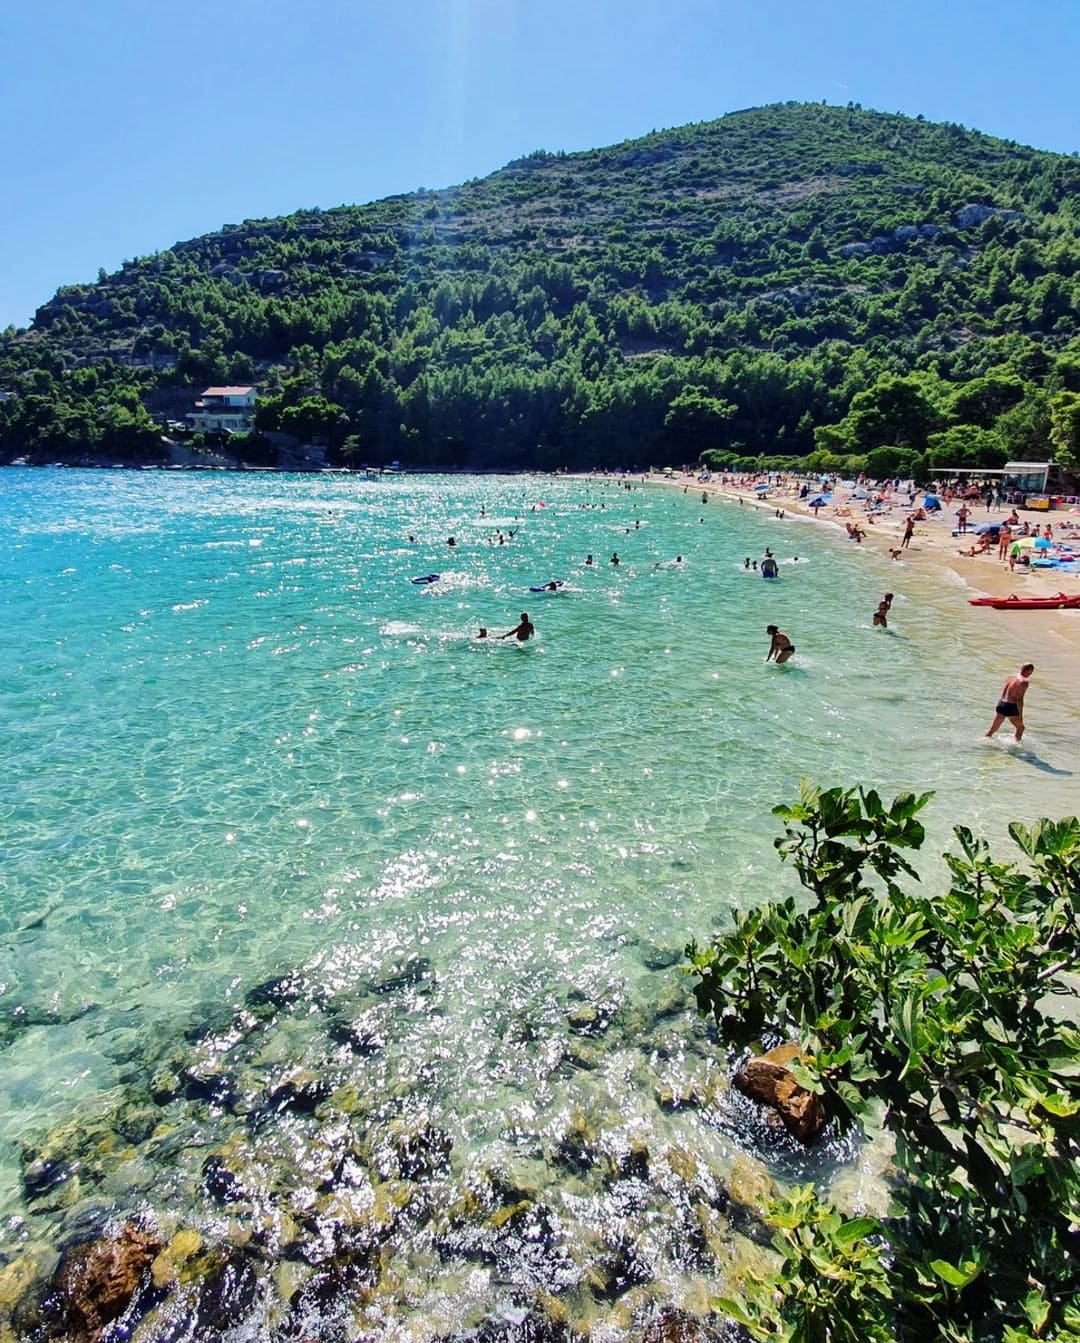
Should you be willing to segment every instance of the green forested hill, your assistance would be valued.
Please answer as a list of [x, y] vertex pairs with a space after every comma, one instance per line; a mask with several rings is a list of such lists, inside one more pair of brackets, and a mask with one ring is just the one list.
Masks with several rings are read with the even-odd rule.
[[851, 108], [791, 104], [753, 109], [583, 154], [532, 153], [484, 179], [362, 205], [231, 225], [60, 291], [38, 310], [31, 328], [0, 339], [0, 420], [0, 456], [151, 455], [161, 447], [148, 413], [177, 415], [206, 382], [259, 382], [261, 428], [324, 441], [343, 460], [498, 466], [636, 464], [815, 453], [815, 465], [878, 451], [872, 470], [1029, 457], [1076, 453], [1080, 428], [1080, 159], [1041, 152], [961, 128]]

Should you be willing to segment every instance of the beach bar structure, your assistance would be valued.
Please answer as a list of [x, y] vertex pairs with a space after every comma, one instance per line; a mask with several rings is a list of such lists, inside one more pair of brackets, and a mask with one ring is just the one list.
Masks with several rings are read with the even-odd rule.
[[1005, 488], [1032, 494], [1042, 494], [1046, 492], [1048, 479], [1053, 463], [1044, 462], [1011, 461], [1002, 468], [991, 469], [982, 467], [951, 467], [934, 470], [934, 476], [939, 479], [960, 480], [971, 478], [982, 480], [1001, 478]]

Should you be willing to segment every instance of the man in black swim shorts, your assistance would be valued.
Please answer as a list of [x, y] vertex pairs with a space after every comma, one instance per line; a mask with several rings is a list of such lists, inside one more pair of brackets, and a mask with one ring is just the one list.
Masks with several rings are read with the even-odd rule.
[[1019, 675], [1011, 676], [1005, 683], [995, 710], [995, 717], [986, 736], [992, 738], [1006, 719], [1014, 723], [1015, 739], [1018, 743], [1024, 734], [1023, 705], [1031, 674], [1035, 669], [1034, 664], [1027, 663], [1020, 667]]

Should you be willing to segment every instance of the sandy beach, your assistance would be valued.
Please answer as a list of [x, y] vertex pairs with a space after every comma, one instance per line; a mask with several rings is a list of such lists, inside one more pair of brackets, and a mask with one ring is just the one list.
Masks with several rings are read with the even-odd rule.
[[[960, 552], [976, 543], [975, 530], [986, 522], [999, 522], [1010, 515], [1010, 506], [988, 509], [982, 500], [969, 501], [968, 532], [955, 537], [957, 500], [943, 506], [943, 511], [916, 525], [913, 539], [896, 564], [898, 587], [912, 579], [931, 584], [944, 566], [971, 588], [968, 595], [1033, 596], [1080, 593], [1080, 573], [1035, 569], [1010, 571], [1007, 561], [998, 558], [996, 542], [985, 556], [967, 557]], [[860, 544], [886, 554], [900, 545], [908, 509], [898, 505], [872, 519], [858, 499], [821, 508], [817, 513], [798, 497], [801, 479], [773, 487], [762, 497], [748, 481], [745, 485], [715, 479], [703, 482], [692, 475], [665, 476], [656, 474], [645, 476], [646, 481], [693, 494], [714, 496], [773, 515], [778, 511], [833, 530], [855, 549]], [[1080, 653], [1080, 612], [1072, 610], [999, 612], [987, 609], [983, 614], [990, 620], [1008, 620], [1010, 633], [1022, 635], [1031, 645], [1031, 657], [1061, 658], [1063, 639], [1070, 654]], [[1080, 506], [1070, 510], [1046, 513], [1020, 512], [1033, 524], [1051, 523], [1058, 537], [1080, 531]], [[862, 543], [846, 540], [845, 522], [858, 523], [865, 533]], [[950, 599], [960, 602], [963, 588], [949, 586]]]

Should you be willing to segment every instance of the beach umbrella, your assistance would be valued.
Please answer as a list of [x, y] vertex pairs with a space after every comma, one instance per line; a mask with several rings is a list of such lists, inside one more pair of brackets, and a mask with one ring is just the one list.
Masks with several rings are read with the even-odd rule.
[[1053, 542], [1046, 538], [1038, 537], [1040, 538], [1035, 538], [1034, 544], [1035, 548], [1044, 549], [1053, 549]]
[[769, 487], [767, 484], [758, 484], [753, 487], [755, 491], [760, 492], [768, 491]]
[[1029, 535], [1015, 538], [1013, 544], [1021, 549], [1032, 548], [1048, 548], [1051, 544], [1038, 537]]

